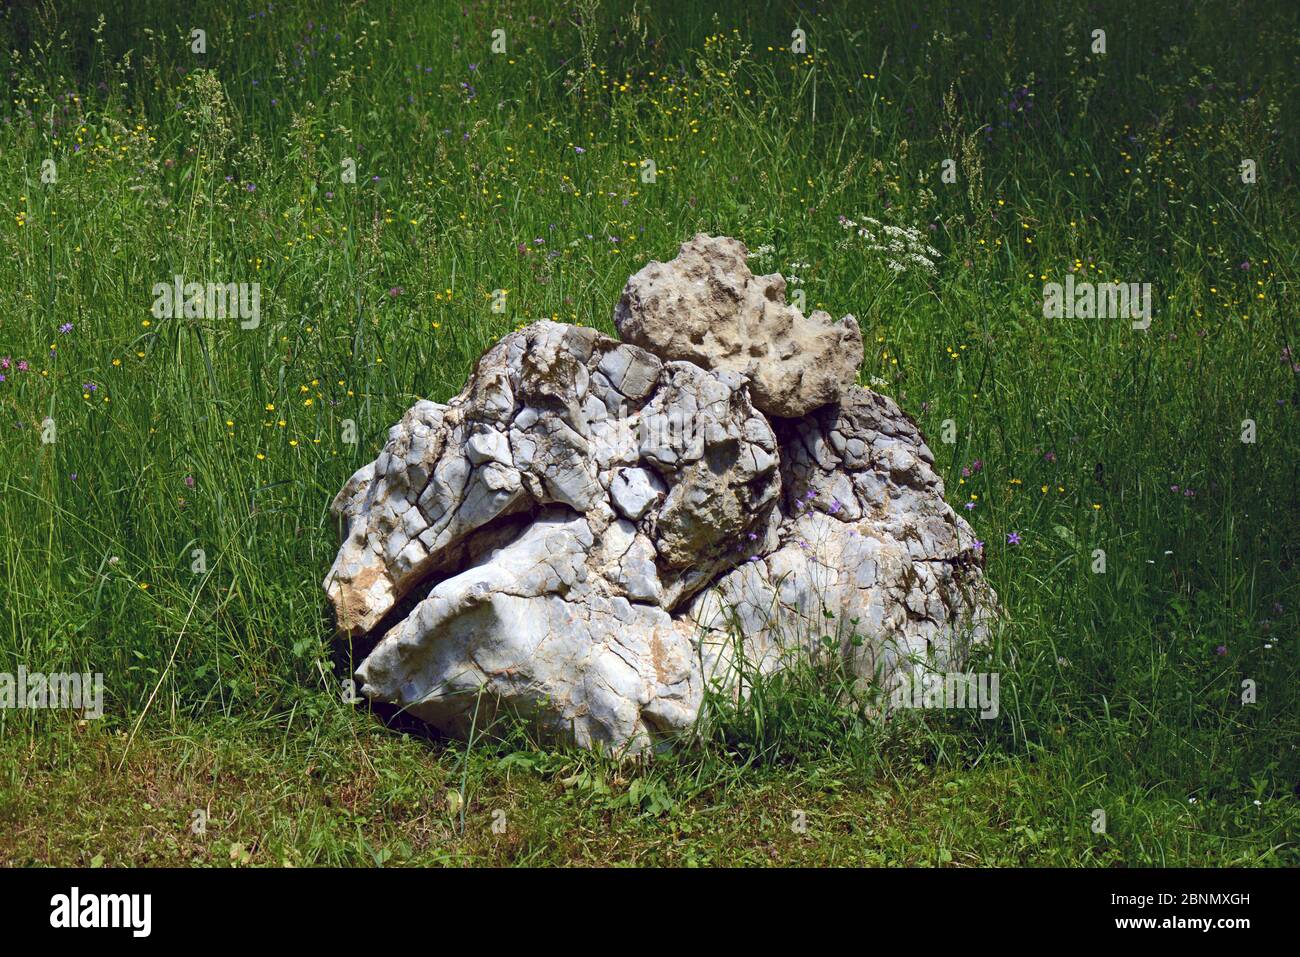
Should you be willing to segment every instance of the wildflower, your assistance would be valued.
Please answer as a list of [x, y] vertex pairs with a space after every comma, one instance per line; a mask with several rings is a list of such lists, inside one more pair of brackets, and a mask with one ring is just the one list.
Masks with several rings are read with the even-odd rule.
[[29, 370], [29, 363], [25, 360], [19, 360], [17, 364], [17, 370], [21, 372]]
[[982, 540], [975, 540], [972, 545], [972, 548], [978, 551], [983, 551], [985, 544]]
[[71, 332], [74, 327], [73, 323], [69, 322], [65, 322], [59, 326], [58, 331], [62, 334], [67, 334]]
[[575, 153], [579, 155], [583, 154], [587, 151], [583, 147], [575, 146]]
[[1049, 463], [1055, 463], [1057, 459], [1056, 454], [1052, 451], [1048, 451], [1044, 456], [1045, 461]]
[[190, 488], [193, 488], [195, 485], [195, 478], [191, 475], [186, 475], [183, 480], [185, 485]]
[[883, 254], [887, 265], [893, 272], [901, 274], [916, 266], [930, 274], [938, 273], [934, 260], [941, 255], [925, 242], [922, 233], [917, 229], [886, 225], [870, 217], [862, 217], [864, 223], [871, 224], [861, 226], [853, 220], [841, 216], [839, 221], [842, 228], [856, 232], [857, 236], [866, 242], [866, 250]]
[[965, 509], [969, 511], [975, 509], [976, 503], [972, 501], [968, 501], [964, 506]]
[[832, 500], [828, 510], [830, 514], [836, 514], [841, 510], [842, 506], [838, 499], [832, 497]]
[[1225, 645], [1221, 645], [1216, 648], [1215, 654], [1218, 656], [1225, 656], [1227, 653], [1227, 649]]
[[1021, 538], [1017, 532], [1012, 532], [1007, 534], [1007, 544], [1017, 545], [1021, 544]]

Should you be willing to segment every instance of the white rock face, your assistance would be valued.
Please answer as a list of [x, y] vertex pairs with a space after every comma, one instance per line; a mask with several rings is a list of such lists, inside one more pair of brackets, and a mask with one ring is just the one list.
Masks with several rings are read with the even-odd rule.
[[[873, 682], [887, 694], [905, 677], [959, 669], [972, 644], [984, 641], [995, 597], [980, 575], [981, 560], [970, 526], [944, 502], [942, 481], [933, 470], [933, 458], [914, 425], [889, 398], [853, 386], [839, 402], [802, 419], [777, 424], [782, 455], [782, 500], [772, 514], [775, 544], [721, 578], [716, 588], [697, 594], [686, 613], [702, 630], [699, 640], [705, 679], [738, 689], [745, 668], [769, 674], [829, 636], [864, 685]], [[746, 662], [734, 661], [734, 629], [743, 634]]]
[[623, 468], [618, 470], [610, 486], [610, 495], [616, 509], [626, 518], [634, 522], [642, 518], [655, 503], [661, 500], [666, 487], [653, 471], [642, 468]]
[[765, 414], [796, 418], [837, 399], [844, 388], [855, 383], [863, 357], [862, 332], [853, 316], [836, 321], [820, 310], [807, 317], [785, 301], [786, 282], [779, 274], [754, 277], [746, 263], [747, 248], [737, 240], [700, 234], [682, 245], [676, 258], [667, 263], [651, 262], [628, 280], [613, 316], [620, 337], [667, 360], [686, 360], [705, 368], [735, 371], [749, 377], [754, 405]]
[[544, 508], [514, 541], [490, 553], [483, 562], [440, 582], [386, 635], [357, 671], [367, 694], [407, 706], [410, 713], [452, 734], [467, 735], [476, 721], [480, 730], [489, 724], [500, 704], [535, 721], [542, 731], [586, 745], [639, 750], [651, 744], [653, 735], [688, 725], [699, 707], [702, 688], [690, 631], [654, 604], [633, 603], [601, 586], [586, 566], [595, 541], [587, 520], [562, 506]]
[[[972, 642], [981, 641], [995, 598], [984, 583], [970, 527], [947, 506], [931, 455], [913, 424], [890, 399], [831, 379], [710, 361], [703, 365], [654, 353], [580, 327], [541, 321], [501, 340], [484, 354], [464, 391], [444, 405], [420, 401], [394, 426], [379, 457], [352, 476], [332, 504], [347, 533], [325, 583], [340, 629], [371, 649], [356, 672], [365, 696], [400, 707], [448, 734], [464, 735], [504, 710], [522, 715], [550, 738], [632, 754], [662, 746], [697, 720], [709, 681], [725, 692], [743, 693], [745, 670], [773, 671], [833, 633], [839, 653], [861, 680], [887, 689], [908, 671], [957, 668]], [[750, 398], [763, 374], [770, 390], [784, 377], [793, 384], [768, 407], [801, 408], [827, 394], [800, 417], [769, 419]], [[638, 319], [654, 326], [653, 308], [641, 299]], [[824, 327], [825, 338], [843, 343], [838, 327]], [[742, 291], [754, 280], [732, 277]]]

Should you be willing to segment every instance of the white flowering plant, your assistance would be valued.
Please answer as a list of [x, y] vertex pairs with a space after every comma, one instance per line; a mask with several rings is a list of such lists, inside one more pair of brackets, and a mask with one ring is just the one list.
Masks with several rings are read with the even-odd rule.
[[891, 271], [899, 275], [918, 270], [933, 277], [939, 273], [935, 260], [941, 258], [941, 254], [924, 240], [923, 234], [916, 228], [890, 225], [868, 216], [859, 216], [860, 222], [841, 215], [839, 221], [842, 228], [855, 234], [863, 243], [866, 251], [883, 254], [886, 264]]

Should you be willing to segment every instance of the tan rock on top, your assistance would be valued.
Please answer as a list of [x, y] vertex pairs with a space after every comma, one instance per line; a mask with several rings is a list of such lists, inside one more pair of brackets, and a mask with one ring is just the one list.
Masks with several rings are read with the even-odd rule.
[[806, 318], [799, 309], [785, 302], [786, 282], [779, 274], [754, 276], [746, 263], [747, 247], [738, 240], [699, 233], [681, 246], [677, 257], [666, 263], [652, 261], [629, 279], [614, 312], [614, 322], [622, 340], [646, 349], [665, 360], [687, 360], [704, 368], [733, 371], [749, 378], [753, 403], [762, 412], [781, 417], [799, 417], [839, 399], [847, 388], [855, 384], [863, 356], [863, 341], [855, 318], [849, 314], [837, 322], [820, 309]]

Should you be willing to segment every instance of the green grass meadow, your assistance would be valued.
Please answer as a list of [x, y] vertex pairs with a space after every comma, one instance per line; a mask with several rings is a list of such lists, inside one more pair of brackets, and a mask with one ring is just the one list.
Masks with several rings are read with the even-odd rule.
[[[105, 715], [0, 708], [0, 865], [450, 865], [1294, 866], [1300, 862], [1300, 295], [1300, 95], [1300, 8], [1292, 3], [959, 3], [577, 2], [32, 0], [0, 15], [0, 671], [102, 672]], [[911, 711], [881, 723], [845, 705], [813, 668], [774, 683], [676, 751], [643, 766], [534, 744], [521, 728], [494, 727], [470, 742], [445, 741], [342, 700], [349, 664], [320, 586], [337, 548], [329, 501], [415, 399], [455, 396], [483, 350], [509, 331], [545, 317], [613, 332], [611, 312], [628, 275], [700, 231], [743, 239], [756, 271], [796, 276], [809, 307], [858, 317], [867, 347], [860, 381], [895, 398], [927, 435], [951, 503], [975, 526], [1004, 615], [974, 668], [1001, 673], [1000, 716]], [[1043, 318], [1044, 283], [1076, 280], [1151, 283], [1154, 314], [1146, 331], [1124, 318]], [[154, 284], [185, 281], [260, 284], [260, 321], [153, 316]], [[916, 228], [940, 252], [936, 272], [894, 268], [844, 221]]]

